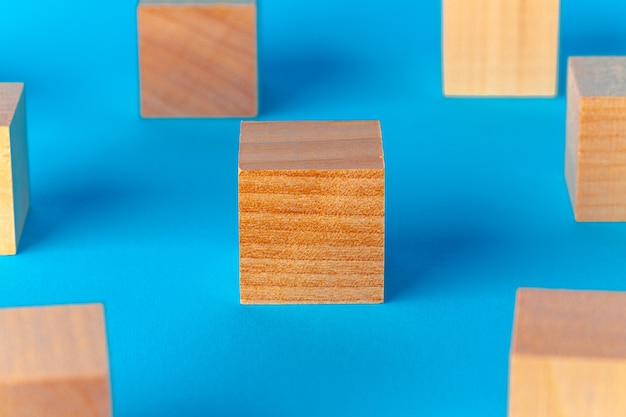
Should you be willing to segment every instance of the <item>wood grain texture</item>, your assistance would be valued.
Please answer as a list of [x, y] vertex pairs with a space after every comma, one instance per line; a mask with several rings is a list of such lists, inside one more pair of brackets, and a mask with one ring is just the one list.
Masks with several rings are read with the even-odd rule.
[[557, 92], [559, 27], [559, 0], [443, 0], [443, 65], [444, 95], [451, 96], [555, 96]]
[[103, 307], [98, 304], [85, 305], [0, 309], [0, 333], [2, 337], [0, 345], [0, 416], [15, 417], [111, 417], [111, 405], [109, 379], [109, 368]]
[[626, 221], [626, 57], [574, 57], [569, 60], [568, 73], [566, 147], [565, 158], [565, 175], [576, 221]]
[[137, 8], [141, 102], [141, 114], [145, 117], [254, 117], [258, 111], [258, 98], [256, 5], [254, 1], [205, 2], [161, 4], [143, 1]]
[[342, 122], [243, 122], [241, 126], [239, 166], [240, 297], [243, 304], [326, 303], [383, 303], [384, 297], [384, 165], [380, 124], [376, 121]]
[[626, 415], [626, 398], [623, 394], [626, 385], [626, 293], [610, 292], [518, 289], [510, 360], [509, 403], [509, 417], [541, 416], [546, 417], [577, 417]]
[[22, 83], [0, 83], [0, 255], [11, 255], [16, 254], [29, 206], [28, 159], [25, 114], [25, 106]]

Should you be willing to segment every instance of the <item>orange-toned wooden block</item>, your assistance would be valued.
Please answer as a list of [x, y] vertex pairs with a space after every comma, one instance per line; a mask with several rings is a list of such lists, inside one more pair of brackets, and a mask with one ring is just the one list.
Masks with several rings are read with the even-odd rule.
[[0, 417], [111, 417], [111, 408], [108, 356], [103, 307], [99, 304], [0, 309]]
[[243, 122], [241, 127], [238, 182], [239, 188], [240, 292], [241, 302], [247, 304], [321, 303], [383, 303], [384, 296], [384, 165], [380, 124], [376, 121], [309, 122]]
[[565, 417], [626, 416], [626, 299], [626, 293], [610, 292], [520, 289], [517, 294], [517, 299], [510, 360], [509, 417]]
[[565, 162], [565, 175], [576, 221], [626, 221], [626, 57], [574, 57], [569, 59], [567, 98], [567, 132]]
[[443, 72], [444, 94], [450, 96], [555, 96], [557, 92], [557, 82], [559, 30], [559, 0], [443, 0]]
[[141, 113], [144, 117], [250, 117], [257, 115], [258, 99], [256, 5], [255, 0], [141, 0], [137, 10], [139, 46]]
[[27, 215], [29, 204], [28, 159], [25, 115], [24, 88], [23, 83], [0, 83], [0, 255], [12, 255], [16, 253], [19, 242]]

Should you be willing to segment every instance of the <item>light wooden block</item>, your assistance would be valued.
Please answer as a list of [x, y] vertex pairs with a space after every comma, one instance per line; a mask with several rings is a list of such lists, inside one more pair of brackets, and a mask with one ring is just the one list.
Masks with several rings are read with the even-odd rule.
[[0, 83], [0, 255], [11, 255], [16, 254], [18, 245], [23, 229], [29, 206], [28, 156], [27, 147], [24, 96], [24, 87], [22, 83]]
[[509, 417], [563, 417], [626, 416], [626, 300], [626, 293], [610, 292], [518, 289], [511, 351], [509, 391]]
[[557, 92], [559, 28], [559, 0], [443, 0], [443, 76], [444, 92], [445, 96], [555, 96]]
[[567, 98], [567, 123], [565, 163], [565, 175], [576, 221], [626, 221], [626, 57], [574, 57], [569, 59]]
[[356, 121], [310, 122], [243, 122], [241, 126], [238, 181], [239, 195], [240, 291], [241, 303], [250, 304], [320, 303], [382, 303], [384, 299], [384, 165], [380, 124], [376, 121]]
[[103, 307], [99, 304], [0, 309], [0, 417], [111, 417], [111, 408], [108, 356]]
[[141, 114], [145, 117], [250, 117], [257, 115], [258, 99], [256, 5], [255, 0], [142, 0], [137, 8], [141, 102]]

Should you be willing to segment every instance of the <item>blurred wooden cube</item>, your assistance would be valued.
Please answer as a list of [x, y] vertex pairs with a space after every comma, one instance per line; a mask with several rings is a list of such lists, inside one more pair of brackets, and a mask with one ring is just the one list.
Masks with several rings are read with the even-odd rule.
[[250, 304], [316, 303], [382, 303], [384, 299], [384, 165], [380, 124], [376, 121], [353, 121], [309, 122], [243, 122], [241, 127], [238, 182], [239, 186], [240, 290], [241, 303]]
[[626, 416], [626, 326], [626, 293], [610, 292], [518, 289], [510, 361], [509, 402], [509, 417], [528, 417], [533, 416], [558, 417]]
[[109, 368], [103, 308], [100, 304], [0, 309], [0, 417], [111, 417], [111, 405], [109, 381]]
[[137, 8], [141, 102], [141, 114], [145, 117], [248, 117], [256, 116], [258, 106], [256, 5], [255, 0], [175, 0], [167, 2], [162, 0], [142, 0]]
[[25, 110], [24, 87], [23, 83], [0, 83], [0, 255], [12, 255], [16, 253], [27, 215], [29, 204], [28, 155], [27, 148]]
[[557, 92], [559, 28], [559, 0], [443, 0], [443, 73], [444, 95], [451, 96], [555, 96]]
[[565, 165], [566, 180], [576, 221], [626, 221], [626, 57], [574, 57], [569, 59], [567, 97], [567, 123]]

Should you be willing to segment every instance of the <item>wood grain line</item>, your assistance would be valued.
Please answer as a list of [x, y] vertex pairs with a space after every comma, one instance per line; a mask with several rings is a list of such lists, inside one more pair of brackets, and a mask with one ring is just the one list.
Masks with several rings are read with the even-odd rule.
[[282, 230], [342, 233], [368, 233], [375, 234], [384, 232], [384, 216], [360, 216], [356, 215], [346, 216], [339, 215], [335, 216], [326, 216], [314, 214], [305, 214], [289, 215], [270, 213], [250, 213], [242, 212], [240, 215], [240, 226], [245, 229], [271, 230], [275, 231]]
[[241, 286], [240, 301], [243, 304], [335, 304], [339, 303], [344, 304], [377, 304], [384, 302], [384, 289], [380, 287], [375, 287], [341, 288], [313, 287], [255, 286]]
[[381, 196], [384, 192], [384, 178], [355, 178], [333, 177], [314, 177], [274, 176], [272, 175], [265, 178], [258, 176], [241, 176], [239, 179], [239, 194], [282, 194], [305, 195], [346, 196], [358, 196], [362, 197], [371, 196]]
[[268, 271], [275, 273], [290, 273], [294, 275], [308, 274], [333, 276], [334, 275], [382, 275], [384, 272], [384, 266], [382, 262], [378, 261], [365, 261], [359, 260], [351, 261], [319, 260], [260, 259], [242, 258], [240, 261], [240, 270], [242, 274], [251, 273], [262, 273]]
[[353, 246], [349, 247], [339, 246], [320, 245], [284, 244], [240, 244], [240, 259], [247, 259], [304, 260], [332, 260], [355, 261], [384, 261], [384, 248], [375, 246]]
[[346, 245], [353, 246], [372, 246], [383, 247], [384, 243], [384, 233], [353, 233], [346, 233], [331, 231], [318, 232], [304, 231], [295, 231], [273, 230], [269, 228], [259, 229], [250, 229], [240, 228], [240, 244], [283, 244], [288, 241], [291, 244], [338, 246]]
[[294, 213], [328, 215], [341, 215], [345, 213], [350, 213], [351, 215], [370, 216], [384, 216], [384, 196], [367, 197], [343, 196], [294, 195], [290, 194], [275, 195], [265, 194], [241, 194], [239, 200], [239, 207], [241, 213], [251, 212], [256, 213]]
[[245, 275], [241, 280], [242, 285], [252, 287], [273, 287], [298, 288], [296, 287], [309, 288], [315, 287], [322, 288], [350, 289], [367, 288], [376, 288], [383, 289], [384, 286], [381, 274], [362, 275], [341, 275], [329, 276], [325, 274], [300, 274], [295, 281], [290, 273], [277, 272], [275, 273], [250, 273]]

